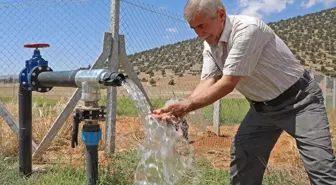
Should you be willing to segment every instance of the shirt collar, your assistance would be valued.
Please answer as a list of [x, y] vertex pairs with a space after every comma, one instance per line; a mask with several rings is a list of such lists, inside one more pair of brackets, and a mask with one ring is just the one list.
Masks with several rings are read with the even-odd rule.
[[226, 18], [224, 28], [220, 37], [218, 45], [222, 40], [222, 42], [226, 42], [227, 43], [229, 39], [230, 33], [231, 35], [232, 28], [232, 24], [230, 20], [228, 15], [226, 15]]

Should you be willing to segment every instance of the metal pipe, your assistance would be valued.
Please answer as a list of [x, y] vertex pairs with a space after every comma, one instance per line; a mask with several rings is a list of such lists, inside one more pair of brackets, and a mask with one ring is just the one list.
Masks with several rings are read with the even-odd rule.
[[86, 184], [89, 185], [97, 185], [98, 183], [98, 145], [95, 145], [91, 146], [87, 145], [86, 148], [86, 172], [87, 180]]
[[77, 73], [75, 79], [75, 81], [78, 87], [82, 87], [83, 82], [92, 87], [101, 88], [105, 88], [107, 87], [103, 84], [105, 75], [110, 74], [112, 73], [106, 69], [98, 69], [96, 70], [82, 70]]
[[99, 124], [95, 121], [92, 122], [86, 122], [83, 126], [83, 134], [84, 132], [86, 138], [82, 140], [84, 140], [86, 147], [86, 174], [87, 178], [86, 183], [88, 185], [97, 185], [98, 183], [98, 144], [99, 140], [97, 140], [97, 138], [101, 137], [97, 135], [101, 135], [101, 130]]
[[25, 176], [30, 176], [32, 171], [32, 92], [29, 90], [27, 90], [20, 85], [19, 90], [19, 95], [18, 93], [19, 99], [19, 172]]
[[[86, 185], [95, 185], [99, 184], [98, 181], [98, 147], [99, 141], [101, 137], [101, 131], [100, 126], [97, 121], [85, 121], [85, 122], [83, 126], [82, 134], [83, 140], [86, 146], [86, 177], [87, 175]], [[95, 102], [85, 102], [85, 106], [88, 107], [97, 107], [98, 103], [98, 101], [93, 101]]]
[[99, 69], [95, 70], [85, 70], [63, 71], [54, 71], [42, 72], [37, 75], [37, 80], [34, 82], [45, 88], [57, 86], [58, 87], [77, 87], [81, 88], [84, 82], [91, 87], [101, 89], [106, 88], [106, 86], [120, 86], [122, 82], [125, 78], [125, 76], [117, 72], [112, 72], [108, 70], [104, 69]]
[[75, 77], [76, 75], [79, 70], [74, 70], [72, 71], [66, 71], [48, 72], [43, 72], [38, 75], [38, 82], [41, 86], [46, 87], [52, 87], [56, 86], [59, 87], [77, 87], [76, 80], [75, 82]]

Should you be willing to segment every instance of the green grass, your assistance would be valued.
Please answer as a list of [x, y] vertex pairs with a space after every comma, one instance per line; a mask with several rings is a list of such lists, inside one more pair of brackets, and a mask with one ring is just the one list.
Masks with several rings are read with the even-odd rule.
[[[220, 122], [223, 124], [236, 124], [241, 122], [246, 114], [249, 108], [249, 103], [244, 99], [223, 99], [221, 102], [221, 107]], [[118, 98], [117, 111], [116, 111], [118, 116], [125, 116], [138, 117], [138, 111], [133, 101], [129, 98]], [[58, 100], [54, 99], [38, 97], [33, 97], [33, 103], [38, 107], [53, 106], [57, 104]], [[202, 110], [207, 121], [208, 120], [210, 125], [212, 124], [211, 120], [213, 120], [213, 105], [209, 105]], [[154, 108], [160, 108], [164, 106], [166, 100], [162, 99], [152, 99], [151, 102]], [[12, 97], [1, 97], [0, 102], [9, 103], [17, 103], [17, 99]], [[99, 101], [100, 105], [106, 105], [106, 97], [104, 97]]]
[[[31, 177], [26, 180], [21, 177], [18, 172], [18, 161], [14, 158], [9, 158], [5, 159], [0, 156], [0, 185], [47, 185], [51, 184], [56, 185], [78, 185], [82, 184], [84, 185], [86, 180], [85, 169], [79, 168], [72, 168], [69, 163], [67, 166], [56, 165], [51, 169], [44, 172], [35, 172]], [[126, 151], [123, 153], [111, 155], [111, 163], [108, 167], [102, 168], [99, 170], [100, 185], [117, 184], [124, 185], [133, 184], [132, 177], [138, 163], [138, 159], [135, 150], [131, 151]], [[204, 160], [196, 161], [196, 167], [200, 174], [199, 185], [225, 185], [229, 184], [229, 172], [226, 170], [212, 168], [209, 162]], [[295, 180], [296, 178], [285, 172], [278, 172], [274, 171], [271, 175], [264, 177], [263, 185], [299, 185], [304, 184], [299, 180]], [[192, 181], [190, 177], [185, 177], [176, 185], [186, 185], [191, 184]]]
[[[220, 123], [225, 124], [236, 124], [241, 122], [244, 118], [250, 106], [247, 100], [243, 99], [223, 99], [222, 98], [221, 103]], [[212, 120], [213, 118], [213, 105], [208, 105], [210, 106], [205, 107], [203, 112], [207, 120]]]
[[[46, 106], [53, 106], [57, 104], [59, 100], [55, 99], [39, 97], [33, 96], [32, 99], [32, 103], [39, 107]], [[15, 97], [0, 97], [0, 102], [3, 103], [16, 103], [14, 104], [18, 103], [18, 99]]]
[[[223, 124], [236, 124], [241, 122], [244, 118], [249, 108], [249, 104], [247, 100], [243, 99], [223, 99], [221, 102], [221, 107], [220, 122]], [[137, 110], [134, 103], [131, 99], [127, 98], [123, 98], [123, 99], [120, 98], [116, 101], [118, 101], [117, 110], [117, 115], [130, 116], [137, 116], [138, 114]], [[213, 120], [213, 105], [210, 105], [204, 108], [203, 107], [203, 112], [206, 119], [207, 120]], [[164, 105], [166, 100], [161, 99], [157, 99], [155, 100], [151, 100], [151, 102], [154, 108], [160, 108]], [[103, 104], [104, 100], [102, 100]], [[210, 121], [210, 125], [212, 124]]]
[[[118, 101], [117, 108], [117, 115], [124, 116], [131, 116], [133, 117], [138, 116], [138, 111], [134, 104], [133, 100], [132, 100], [128, 98], [124, 98], [122, 99], [120, 98], [116, 101]], [[155, 100], [151, 100], [151, 103], [155, 109], [163, 107], [165, 103], [165, 100], [161, 99], [157, 99]]]

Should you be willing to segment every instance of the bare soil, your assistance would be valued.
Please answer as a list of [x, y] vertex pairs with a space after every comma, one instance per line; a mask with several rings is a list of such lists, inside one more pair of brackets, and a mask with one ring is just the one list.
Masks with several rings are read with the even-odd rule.
[[[205, 158], [211, 161], [213, 167], [223, 169], [228, 169], [230, 164], [230, 147], [234, 136], [238, 128], [238, 125], [229, 125], [225, 126], [221, 126], [220, 130], [221, 134], [218, 136], [212, 132], [212, 127], [208, 126], [206, 132], [203, 132], [199, 129], [190, 126], [189, 131], [189, 142], [194, 149], [197, 158]], [[129, 149], [136, 148], [141, 144], [143, 137], [143, 129], [137, 117], [118, 117], [116, 131], [117, 134], [116, 147], [119, 152]], [[57, 144], [50, 147], [43, 156], [44, 157], [37, 160], [36, 163], [51, 163], [55, 162], [57, 158], [61, 156], [64, 159], [68, 159], [73, 161], [75, 165], [85, 165], [85, 153], [83, 144], [79, 136], [79, 145], [77, 148], [73, 149], [70, 144], [71, 138], [68, 133], [67, 136], [62, 138], [57, 138]], [[288, 134], [283, 133], [276, 144], [271, 154], [268, 166], [277, 165], [298, 167], [300, 164], [294, 140], [288, 135]], [[99, 164], [104, 166], [109, 164], [111, 162], [108, 157], [104, 155], [103, 146], [104, 137], [99, 146], [99, 154], [100, 160]], [[104, 129], [102, 126], [102, 130], [104, 134]]]

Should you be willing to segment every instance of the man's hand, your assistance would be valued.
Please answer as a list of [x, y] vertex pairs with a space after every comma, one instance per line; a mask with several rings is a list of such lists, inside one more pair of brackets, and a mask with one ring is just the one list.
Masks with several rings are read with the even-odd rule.
[[186, 101], [183, 101], [175, 103], [169, 105], [165, 108], [158, 109], [153, 112], [154, 113], [154, 117], [160, 119], [167, 118], [171, 118], [175, 117], [176, 118], [183, 117], [188, 111], [190, 107], [190, 102]]
[[158, 111], [156, 110], [154, 110], [152, 115], [150, 116], [153, 117], [159, 120], [164, 121], [169, 123], [170, 122], [174, 119], [176, 119], [176, 117], [170, 113], [158, 113]]
[[202, 92], [198, 94], [193, 97], [189, 97], [187, 100], [175, 103], [169, 105], [165, 108], [158, 109], [154, 111], [154, 117], [158, 119], [170, 119], [174, 117], [178, 117], [176, 118], [182, 117], [187, 113], [206, 106], [225, 96], [231, 92], [235, 87], [238, 82], [239, 82], [240, 78], [239, 76], [233, 76], [225, 75], [213, 85], [211, 86], [203, 92]]
[[[174, 103], [169, 105], [165, 108], [158, 109], [153, 112], [155, 118], [166, 121], [172, 119], [176, 119], [176, 117], [181, 117], [183, 116], [188, 112], [186, 111], [189, 107], [190, 109], [190, 101], [182, 101], [184, 102], [180, 102]], [[196, 87], [191, 94], [188, 99], [190, 99], [193, 97], [194, 97], [202, 92], [203, 92], [214, 84], [216, 83], [216, 81], [220, 79], [220, 76], [216, 76], [205, 80], [202, 80]]]

